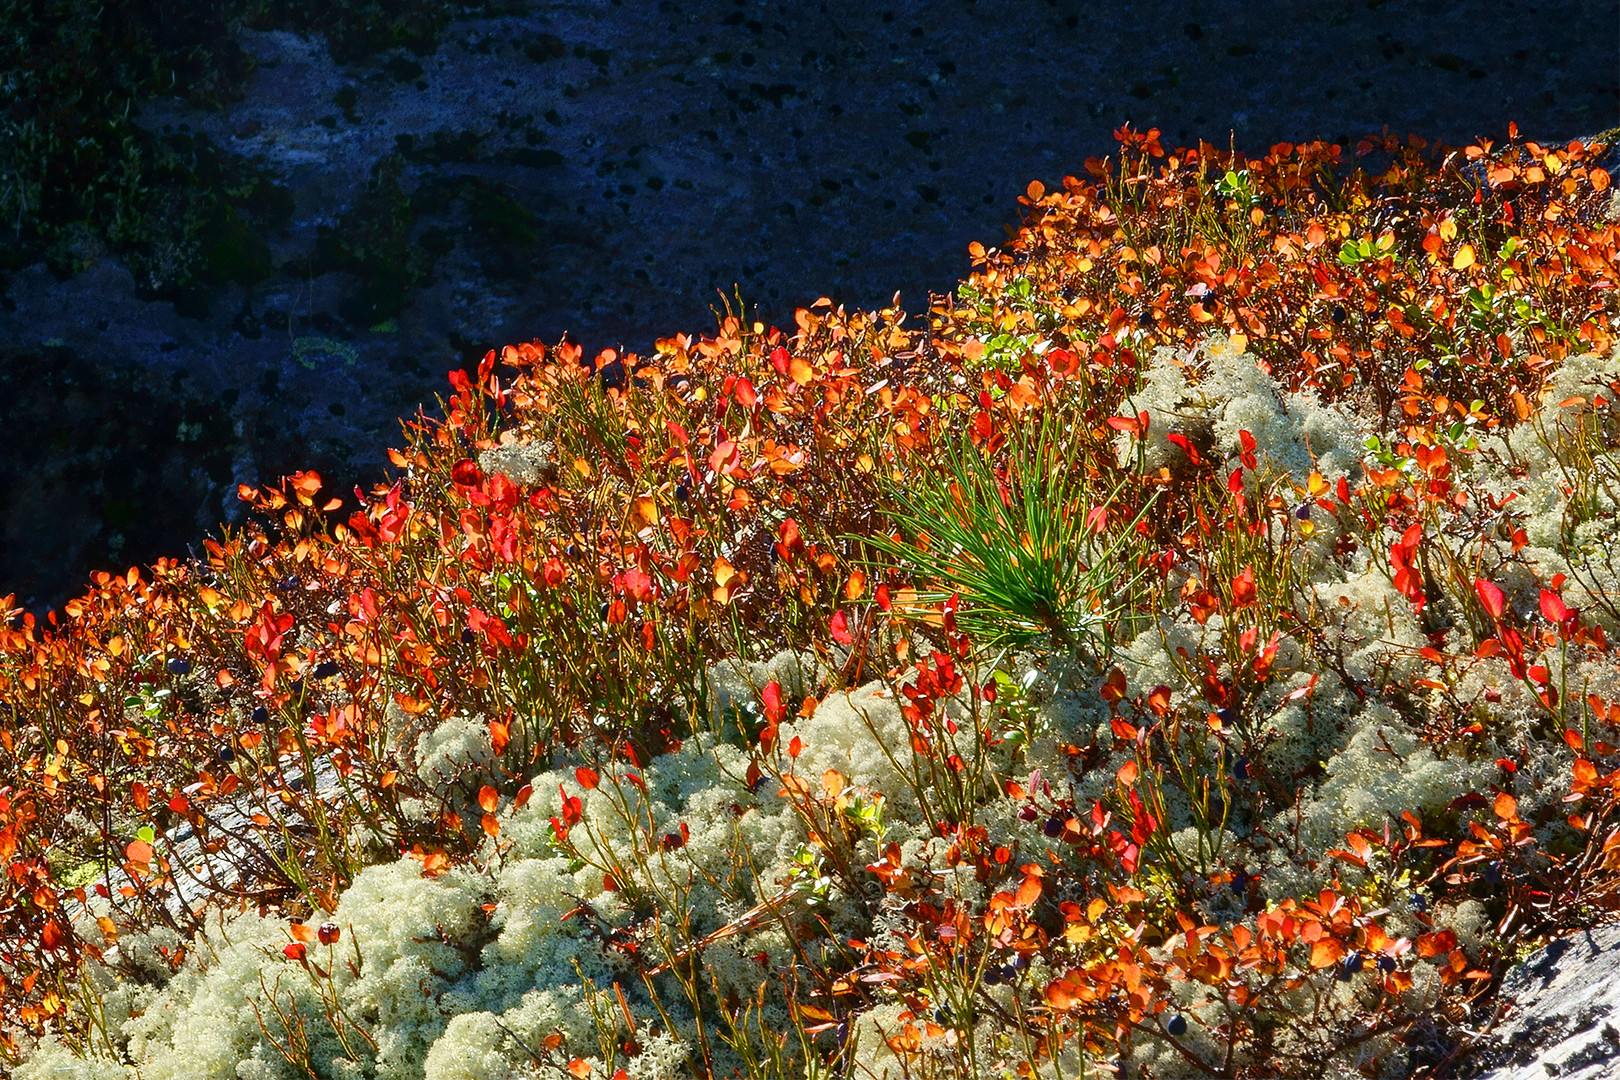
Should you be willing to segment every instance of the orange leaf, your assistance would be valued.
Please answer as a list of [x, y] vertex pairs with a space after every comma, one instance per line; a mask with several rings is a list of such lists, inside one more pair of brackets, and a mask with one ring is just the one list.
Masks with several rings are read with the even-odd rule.
[[1077, 993], [1078, 987], [1064, 978], [1051, 983], [1046, 987], [1044, 995], [1050, 1006], [1059, 1010], [1066, 1010], [1073, 1007], [1079, 1000]]
[[1515, 798], [1509, 794], [1504, 792], [1497, 795], [1493, 804], [1493, 810], [1496, 816], [1506, 822], [1511, 822], [1517, 820], [1517, 804]]
[[1345, 955], [1345, 948], [1336, 938], [1326, 937], [1316, 941], [1312, 947], [1310, 961], [1312, 968], [1324, 968], [1332, 965]]
[[851, 571], [844, 588], [844, 595], [847, 600], [852, 602], [858, 600], [864, 594], [866, 578], [864, 573], [859, 568]]
[[1020, 909], [1030, 907], [1040, 896], [1042, 889], [1041, 879], [1033, 875], [1025, 877], [1014, 897], [1013, 906]]
[[491, 786], [486, 784], [482, 786], [478, 794], [478, 804], [484, 810], [486, 814], [493, 813], [498, 806], [499, 798], [497, 791]]
[[1416, 943], [1418, 955], [1423, 958], [1428, 958], [1449, 953], [1457, 945], [1457, 938], [1454, 932], [1448, 929], [1444, 929], [1419, 936]]
[[499, 835], [500, 829], [500, 825], [498, 820], [493, 813], [485, 813], [481, 819], [481, 826], [484, 832], [489, 836], [493, 838]]
[[591, 1065], [582, 1059], [575, 1058], [570, 1061], [567, 1066], [567, 1070], [572, 1076], [581, 1080], [590, 1074], [591, 1070]]

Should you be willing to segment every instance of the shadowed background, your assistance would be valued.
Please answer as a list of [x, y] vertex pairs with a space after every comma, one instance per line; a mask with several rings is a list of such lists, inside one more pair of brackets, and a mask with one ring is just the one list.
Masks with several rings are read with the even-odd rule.
[[185, 552], [220, 521], [240, 519], [235, 489], [313, 465], [339, 490], [378, 480], [399, 420], [439, 392], [445, 372], [509, 341], [569, 335], [587, 348], [649, 349], [654, 336], [709, 330], [723, 289], [778, 325], [819, 295], [863, 307], [887, 306], [896, 290], [913, 313], [967, 272], [969, 241], [997, 242], [1029, 179], [1053, 183], [1112, 150], [1119, 124], [1161, 128], [1167, 147], [1204, 139], [1258, 153], [1275, 142], [1323, 138], [1345, 145], [1384, 126], [1453, 143], [1504, 137], [1508, 120], [1543, 143], [1594, 134], [1620, 124], [1620, 6], [1613, 2], [1342, 0], [1209, 4], [1037, 0], [829, 3], [385, 0], [77, 3], [0, 0], [0, 72], [17, 91], [0, 122], [0, 585], [31, 606], [56, 605], [83, 586], [86, 572]]

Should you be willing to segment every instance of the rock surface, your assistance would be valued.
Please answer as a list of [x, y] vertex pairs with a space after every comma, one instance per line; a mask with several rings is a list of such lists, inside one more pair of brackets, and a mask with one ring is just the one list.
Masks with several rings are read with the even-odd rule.
[[778, 325], [818, 296], [872, 308], [900, 299], [913, 313], [968, 272], [967, 243], [996, 241], [1031, 178], [1053, 184], [1113, 149], [1118, 124], [1162, 128], [1167, 145], [1206, 139], [1257, 152], [1278, 141], [1322, 137], [1346, 144], [1385, 125], [1454, 143], [1503, 134], [1511, 118], [1528, 138], [1556, 142], [1620, 123], [1613, 0], [1276, 0], [1195, 8], [1165, 0], [905, 0], [787, 4], [747, 0], [534, 0], [527, 14], [453, 22], [433, 56], [397, 52], [345, 67], [322, 42], [282, 31], [239, 34], [257, 64], [243, 99], [214, 113], [159, 101], [139, 118], [151, 130], [193, 131], [261, 163], [291, 189], [295, 211], [285, 232], [269, 239], [275, 271], [259, 284], [220, 286], [201, 309], [141, 299], [132, 274], [108, 253], [87, 248], [79, 275], [61, 281], [41, 263], [0, 282], [0, 588], [34, 606], [61, 603], [88, 571], [181, 552], [218, 521], [237, 517], [236, 487], [313, 465], [340, 489], [379, 477], [399, 419], [441, 390], [444, 372], [508, 341], [571, 335], [591, 353], [614, 344], [647, 351], [655, 334], [708, 331], [723, 290]]
[[1478, 1080], [1607, 1080], [1620, 1076], [1620, 926], [1608, 925], [1563, 938], [1542, 949], [1504, 978], [1500, 993], [1505, 1016], [1478, 1051], [1471, 1076]]

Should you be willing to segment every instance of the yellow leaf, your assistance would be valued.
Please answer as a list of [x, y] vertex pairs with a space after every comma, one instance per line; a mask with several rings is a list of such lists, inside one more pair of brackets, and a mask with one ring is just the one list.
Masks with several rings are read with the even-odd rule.
[[1450, 242], [1456, 238], [1458, 230], [1454, 219], [1448, 218], [1440, 223], [1438, 233], [1443, 242]]
[[1474, 250], [1471, 245], [1465, 244], [1459, 250], [1453, 260], [1453, 268], [1457, 270], [1463, 270], [1475, 265], [1476, 260]]

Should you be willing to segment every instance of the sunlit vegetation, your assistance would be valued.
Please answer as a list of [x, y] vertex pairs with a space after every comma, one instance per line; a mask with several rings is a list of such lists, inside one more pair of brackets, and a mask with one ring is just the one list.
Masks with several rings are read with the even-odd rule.
[[13, 614], [0, 637], [0, 965], [5, 1047], [21, 1077], [771, 1077], [1416, 1076], [1450, 1062], [1458, 1024], [1526, 950], [1620, 905], [1620, 569], [1613, 564], [1620, 492], [1614, 193], [1591, 148], [1518, 142], [1453, 150], [1385, 136], [1350, 147], [1282, 144], [1253, 159], [1122, 129], [1118, 155], [1024, 197], [1023, 227], [921, 321], [812, 304], [785, 330], [730, 310], [711, 336], [662, 338], [648, 357], [529, 342], [493, 351], [391, 454], [400, 475], [349, 517], [313, 472], [243, 494], [257, 522], [209, 541], [207, 560], [109, 573], [48, 620]]

